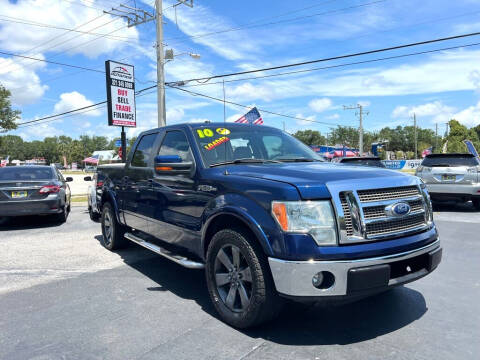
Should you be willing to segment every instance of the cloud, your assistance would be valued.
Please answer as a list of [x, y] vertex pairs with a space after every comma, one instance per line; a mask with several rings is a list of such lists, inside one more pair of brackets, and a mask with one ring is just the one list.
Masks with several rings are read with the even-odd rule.
[[[296, 120], [296, 123], [299, 125], [312, 125], [316, 119], [316, 117], [315, 115], [307, 116], [307, 117], [300, 113], [299, 113], [295, 115], [295, 117], [304, 119], [306, 120]], [[313, 121], [308, 121], [308, 120], [312, 120]]]
[[42, 97], [49, 86], [41, 85], [41, 81], [35, 70], [43, 68], [46, 63], [36, 62], [33, 66], [27, 67], [23, 66], [23, 64], [11, 58], [0, 58], [0, 83], [6, 88], [11, 91], [12, 96], [11, 98], [13, 105], [21, 106], [33, 103]]
[[325, 118], [325, 119], [330, 120], [336, 120], [340, 118], [340, 115], [337, 113], [330, 115]]
[[56, 120], [56, 121], [45, 123], [36, 124], [35, 126], [31, 126], [20, 129], [22, 130], [17, 134], [27, 141], [38, 139], [43, 139], [46, 137], [59, 136], [64, 134], [64, 132], [59, 126], [64, 120]]
[[414, 113], [418, 117], [433, 117], [433, 122], [436, 123], [448, 121], [452, 116], [456, 109], [453, 107], [446, 105], [439, 101], [432, 102], [415, 106], [397, 106], [392, 112], [391, 116], [394, 118], [403, 118], [412, 117]]
[[[71, 54], [82, 54], [91, 58], [124, 48], [129, 44], [126, 40], [136, 43], [138, 39], [138, 31], [134, 28], [126, 28], [126, 20], [108, 15], [99, 16], [101, 11], [90, 7], [84, 6], [79, 2], [72, 2], [52, 0], [37, 0], [13, 2], [6, 0], [0, 0], [0, 7], [2, 11], [2, 16], [8, 17], [8, 21], [2, 21], [2, 26], [0, 34], [0, 48], [19, 53], [29, 52], [31, 48], [36, 48], [35, 52], [56, 52], [67, 51]], [[50, 26], [77, 30], [85, 32], [90, 31], [97, 34], [111, 34], [115, 39], [108, 36], [102, 37], [57, 29], [46, 26], [35, 26], [28, 24], [32, 22], [46, 24]], [[98, 39], [88, 44], [77, 47], [76, 46], [94, 39]], [[32, 63], [29, 59], [24, 61], [24, 63]], [[86, 5], [91, 1], [85, 1]], [[37, 46], [45, 42], [43, 46]], [[75, 46], [75, 49], [67, 50]]]
[[[89, 100], [82, 94], [76, 91], [68, 93], [62, 93], [60, 96], [60, 101], [57, 102], [54, 107], [54, 113], [61, 113], [95, 104]], [[101, 115], [101, 111], [97, 109], [83, 113], [80, 115], [91, 116], [97, 116]]]
[[479, 101], [476, 105], [472, 106], [469, 107], [461, 111], [454, 114], [451, 118], [453, 118], [457, 120], [464, 125], [470, 127], [478, 125], [480, 125], [480, 103]]
[[326, 111], [326, 110], [332, 106], [332, 101], [328, 98], [318, 98], [320, 99], [315, 99], [309, 102], [309, 108], [318, 113]]
[[[170, 9], [164, 12], [165, 17], [172, 22], [177, 24], [179, 29], [188, 36], [210, 33], [234, 27], [236, 26], [227, 19], [214, 13], [208, 8], [200, 4], [196, 4], [194, 9], [184, 6], [179, 6], [174, 9]], [[225, 33], [218, 33], [213, 36], [199, 37], [193, 36], [190, 40], [194, 42], [205, 46], [217, 54], [229, 60], [237, 60], [244, 59], [253, 54], [257, 54], [260, 50], [255, 40], [250, 38], [243, 32], [229, 32]], [[166, 1], [163, 5], [168, 8], [178, 1]], [[176, 40], [171, 39], [174, 44], [185, 43], [183, 39]], [[170, 44], [170, 38], [166, 37], [165, 41]]]

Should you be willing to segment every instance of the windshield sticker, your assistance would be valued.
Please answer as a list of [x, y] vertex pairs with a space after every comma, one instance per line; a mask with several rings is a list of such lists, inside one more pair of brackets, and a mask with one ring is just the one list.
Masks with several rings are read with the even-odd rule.
[[207, 150], [211, 150], [220, 145], [230, 140], [228, 137], [224, 136], [214, 140], [211, 142], [203, 146]]
[[[213, 137], [215, 134], [213, 130], [208, 128], [203, 128], [205, 129], [197, 129], [196, 131], [199, 138]], [[228, 135], [232, 132], [228, 129], [224, 128], [218, 128], [214, 131], [218, 134], [223, 135]]]
[[215, 136], [214, 135], [214, 133], [211, 129], [205, 128], [207, 129], [197, 129], [197, 133], [200, 138], [211, 137]]
[[223, 128], [217, 128], [216, 131], [218, 134], [225, 135], [229, 135], [231, 133], [229, 129]]

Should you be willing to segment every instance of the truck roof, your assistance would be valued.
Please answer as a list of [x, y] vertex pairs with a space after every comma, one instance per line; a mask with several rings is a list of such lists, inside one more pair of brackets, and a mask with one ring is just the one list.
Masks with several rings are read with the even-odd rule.
[[163, 129], [178, 128], [186, 128], [193, 129], [201, 127], [223, 127], [227, 126], [231, 128], [234, 127], [251, 127], [255, 126], [257, 128], [266, 128], [275, 129], [280, 131], [280, 129], [269, 126], [261, 125], [262, 126], [257, 125], [245, 124], [240, 123], [224, 122], [201, 122], [196, 123], [181, 123], [172, 125], [168, 125], [164, 127], [159, 128], [155, 128], [147, 131], [146, 132]]

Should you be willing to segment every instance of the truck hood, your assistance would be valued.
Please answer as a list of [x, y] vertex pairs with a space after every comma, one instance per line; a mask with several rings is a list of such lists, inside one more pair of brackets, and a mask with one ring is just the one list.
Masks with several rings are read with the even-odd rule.
[[352, 184], [353, 189], [357, 183], [369, 184], [368, 188], [375, 188], [375, 183], [379, 182], [379, 180], [387, 178], [392, 179], [392, 187], [394, 182], [393, 178], [398, 177], [405, 180], [405, 177], [412, 178], [412, 176], [397, 171], [379, 168], [355, 166], [334, 165], [329, 163], [322, 163], [318, 162], [312, 163], [298, 162], [300, 163], [262, 164], [234, 165], [228, 167], [228, 173], [232, 175], [251, 177], [280, 182], [287, 183], [297, 188], [303, 200], [307, 200], [327, 198], [331, 197], [328, 187], [334, 183]]

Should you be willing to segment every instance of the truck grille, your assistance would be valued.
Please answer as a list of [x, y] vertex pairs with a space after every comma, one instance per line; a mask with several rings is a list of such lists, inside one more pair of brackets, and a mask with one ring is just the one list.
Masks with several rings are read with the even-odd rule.
[[[357, 190], [355, 196], [355, 191], [343, 191], [339, 193], [340, 202], [343, 213], [344, 227], [347, 243], [349, 238], [357, 242], [363, 239], [364, 241], [389, 238], [395, 237], [410, 232], [418, 232], [427, 230], [429, 226], [429, 208], [424, 199], [419, 187], [415, 186], [405, 186], [401, 187], [366, 190]], [[410, 211], [407, 215], [401, 216], [396, 216], [386, 211], [388, 206], [400, 202], [407, 202], [410, 206]], [[352, 206], [352, 201], [358, 203]], [[351, 216], [354, 211], [356, 216]]]
[[351, 216], [350, 209], [346, 200], [345, 193], [341, 192], [343, 193], [340, 193], [340, 198], [343, 211], [344, 215], [345, 224], [347, 235], [348, 236], [352, 236], [353, 234], [352, 218]]
[[385, 234], [389, 234], [407, 230], [421, 226], [425, 224], [425, 217], [423, 213], [421, 214], [413, 215], [405, 218], [397, 219], [386, 222], [382, 222], [367, 224], [366, 227], [367, 236]]
[[[364, 207], [363, 212], [364, 210], [364, 218], [367, 219], [375, 219], [384, 218], [388, 216], [385, 212], [385, 206], [383, 205], [379, 205], [381, 206], [376, 206]], [[423, 210], [423, 201], [421, 200], [415, 200], [411, 201], [407, 201], [411, 207], [411, 213], [421, 211]]]
[[418, 187], [414, 186], [409, 186], [405, 187], [399, 187], [382, 189], [368, 190], [361, 190], [357, 192], [361, 202], [370, 202], [386, 200], [398, 199], [410, 197], [420, 195]]

